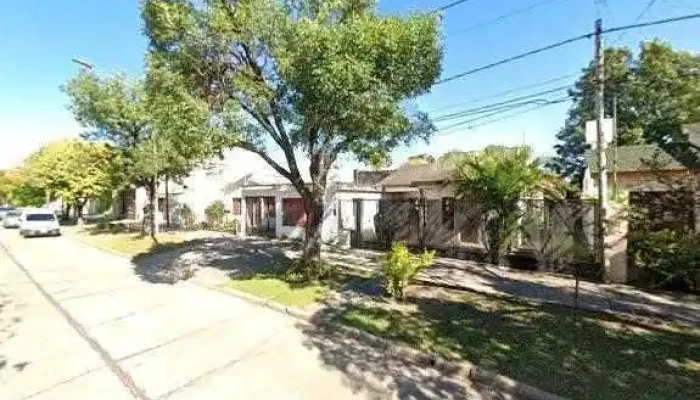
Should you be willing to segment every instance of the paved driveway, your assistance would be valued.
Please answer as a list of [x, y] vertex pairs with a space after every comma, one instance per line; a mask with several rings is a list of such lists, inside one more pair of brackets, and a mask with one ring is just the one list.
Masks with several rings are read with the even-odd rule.
[[325, 335], [287, 316], [220, 293], [184, 283], [170, 285], [149, 283], [138, 277], [128, 260], [91, 248], [69, 238], [42, 238], [23, 240], [14, 231], [0, 230], [0, 399], [11, 400], [28, 398], [37, 399], [319, 399], [404, 398], [408, 399], [495, 398], [501, 396], [486, 388], [479, 388], [443, 377], [436, 371], [387, 356], [370, 345], [334, 334]]

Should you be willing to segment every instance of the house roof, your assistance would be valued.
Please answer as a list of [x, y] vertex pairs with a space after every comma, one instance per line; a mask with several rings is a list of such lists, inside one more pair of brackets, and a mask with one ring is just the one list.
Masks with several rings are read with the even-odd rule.
[[[674, 170], [688, 169], [681, 162], [655, 144], [646, 144], [644, 145], [621, 146], [617, 147], [616, 164], [616, 168], [617, 172], [649, 171], [653, 169]], [[598, 173], [597, 154], [595, 150], [588, 150], [585, 155], [586, 163], [591, 173]], [[611, 147], [606, 149], [606, 155], [609, 169], [612, 168], [615, 156], [615, 148]]]
[[353, 177], [354, 184], [360, 186], [376, 186], [384, 179], [394, 172], [394, 170], [354, 170]]
[[443, 182], [449, 180], [452, 176], [454, 172], [453, 168], [447, 167], [438, 163], [431, 163], [427, 164], [416, 164], [418, 165], [404, 164], [386, 178], [382, 180], [379, 184], [383, 186], [412, 186], [418, 183], [437, 182]]

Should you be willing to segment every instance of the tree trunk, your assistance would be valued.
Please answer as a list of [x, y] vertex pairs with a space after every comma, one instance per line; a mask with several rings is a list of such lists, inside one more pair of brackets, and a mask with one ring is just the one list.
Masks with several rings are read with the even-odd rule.
[[321, 278], [323, 274], [323, 269], [321, 259], [322, 235], [322, 228], [324, 209], [324, 193], [319, 190], [312, 190], [311, 194], [304, 196], [304, 200], [307, 216], [305, 234], [302, 255], [302, 266], [309, 278], [316, 279]]
[[156, 196], [157, 186], [157, 178], [154, 177], [149, 181], [147, 189], [148, 199], [148, 215], [149, 231], [151, 238], [155, 244], [158, 244], [157, 236], [158, 232], [158, 224], [156, 219], [157, 207], [157, 200]]
[[165, 178], [165, 196], [164, 200], [165, 202], [164, 206], [165, 210], [166, 225], [169, 229], [171, 225], [170, 212], [169, 191], [169, 178], [167, 175]]
[[66, 220], [70, 218], [71, 204], [69, 203], [67, 204], [66, 204], [63, 210], [63, 218]]
[[77, 220], [76, 222], [78, 226], [82, 226], [83, 222], [83, 208], [87, 201], [87, 199], [82, 199], [84, 200], [77, 200], [74, 206], [76, 214]]

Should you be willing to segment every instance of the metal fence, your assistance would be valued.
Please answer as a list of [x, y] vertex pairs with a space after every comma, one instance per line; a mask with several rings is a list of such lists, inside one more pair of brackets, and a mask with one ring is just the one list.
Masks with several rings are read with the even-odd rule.
[[[476, 202], [457, 201], [453, 198], [428, 199], [422, 198], [394, 198], [377, 200], [354, 200], [353, 208], [355, 225], [352, 231], [352, 247], [379, 250], [388, 250], [394, 242], [404, 242], [413, 250], [428, 249], [436, 250], [440, 256], [481, 261], [485, 259], [484, 243], [488, 240], [488, 230], [485, 226], [488, 211]], [[506, 262], [528, 264], [515, 266], [531, 269], [535, 268], [559, 272], [570, 272], [572, 263], [583, 259], [590, 260], [590, 256], [595, 255], [595, 225], [596, 218], [594, 204], [579, 200], [551, 201], [538, 199], [522, 201], [517, 214], [517, 229], [506, 245], [508, 256]]]

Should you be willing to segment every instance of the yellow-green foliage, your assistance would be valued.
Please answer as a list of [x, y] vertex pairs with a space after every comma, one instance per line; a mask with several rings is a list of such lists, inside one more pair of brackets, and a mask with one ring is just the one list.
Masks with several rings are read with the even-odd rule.
[[405, 244], [400, 242], [393, 244], [391, 251], [387, 256], [383, 264], [384, 280], [384, 287], [388, 295], [395, 299], [403, 300], [405, 288], [413, 277], [423, 269], [428, 267], [433, 263], [435, 255], [435, 251], [426, 251], [419, 256], [411, 254]]

